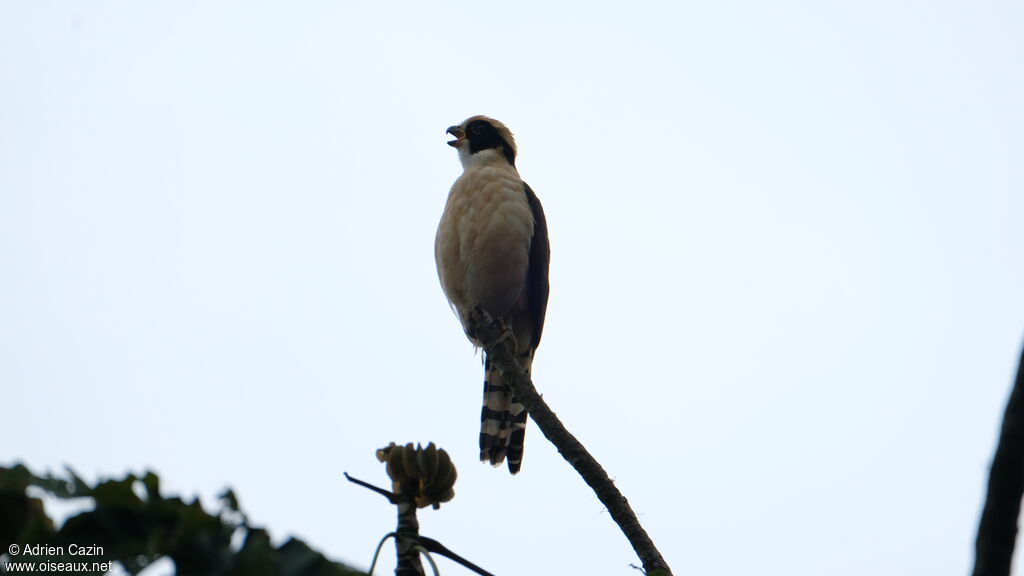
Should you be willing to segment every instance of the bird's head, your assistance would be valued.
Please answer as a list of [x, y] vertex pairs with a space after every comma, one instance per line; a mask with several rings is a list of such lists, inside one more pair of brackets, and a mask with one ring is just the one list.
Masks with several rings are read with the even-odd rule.
[[459, 125], [448, 127], [447, 132], [456, 138], [447, 143], [457, 149], [464, 164], [475, 154], [488, 150], [495, 150], [505, 158], [510, 164], [514, 165], [517, 151], [513, 136], [509, 129], [499, 121], [483, 116], [478, 115], [469, 118]]

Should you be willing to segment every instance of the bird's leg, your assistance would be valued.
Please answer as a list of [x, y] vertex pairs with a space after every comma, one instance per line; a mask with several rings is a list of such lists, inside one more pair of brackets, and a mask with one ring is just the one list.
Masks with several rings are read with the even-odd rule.
[[497, 336], [493, 342], [500, 343], [508, 338], [511, 342], [513, 352], [518, 348], [517, 340], [509, 323], [503, 318], [494, 319], [487, 311], [478, 306], [472, 309], [467, 316], [466, 327], [466, 334], [473, 341], [479, 344], [490, 339], [485, 336], [497, 331]]
[[470, 340], [479, 345], [483, 339], [479, 336], [493, 326], [493, 320], [489, 313], [477, 305], [471, 309], [467, 315], [464, 326], [466, 335]]
[[510, 341], [511, 349], [514, 354], [518, 347], [518, 343], [511, 325], [503, 318], [498, 318], [495, 323], [496, 327], [501, 333], [496, 342], [501, 342], [507, 339]]

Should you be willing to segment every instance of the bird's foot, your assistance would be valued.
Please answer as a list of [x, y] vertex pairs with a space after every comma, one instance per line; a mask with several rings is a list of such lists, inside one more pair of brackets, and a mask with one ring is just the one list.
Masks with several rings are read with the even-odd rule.
[[501, 332], [496, 342], [497, 344], [508, 339], [510, 347], [514, 354], [518, 347], [518, 343], [511, 326], [503, 318], [499, 318], [495, 323], [495, 328]]
[[488, 312], [479, 306], [475, 306], [469, 311], [468, 318], [468, 323], [470, 327], [489, 325], [493, 324], [494, 320]]
[[481, 345], [493, 340], [494, 345], [509, 339], [513, 351], [517, 350], [517, 341], [511, 327], [503, 317], [495, 319], [485, 310], [479, 307], [474, 307], [467, 316], [466, 327], [466, 334], [473, 341]]
[[465, 321], [464, 326], [467, 337], [477, 345], [481, 345], [481, 342], [486, 339], [486, 335], [492, 329], [494, 322], [489, 313], [478, 306], [471, 309], [467, 315]]

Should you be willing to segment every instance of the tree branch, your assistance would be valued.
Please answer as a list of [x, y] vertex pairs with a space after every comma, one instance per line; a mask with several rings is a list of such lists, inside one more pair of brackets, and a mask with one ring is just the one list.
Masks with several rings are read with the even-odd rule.
[[514, 358], [512, 339], [507, 337], [506, 330], [485, 318], [471, 318], [470, 334], [481, 343], [492, 366], [500, 371], [503, 382], [510, 386], [516, 398], [526, 409], [547, 439], [553, 443], [566, 461], [570, 463], [595, 493], [626, 537], [641, 560], [645, 571], [652, 576], [658, 571], [666, 576], [671, 576], [671, 570], [638, 520], [627, 500], [621, 493], [598, 462], [586, 449], [564, 426], [538, 393], [531, 380]]
[[425, 573], [419, 556], [419, 552], [416, 548], [419, 543], [419, 526], [416, 514], [417, 509], [415, 498], [417, 488], [415, 480], [407, 480], [402, 486], [397, 495], [398, 499], [397, 505], [398, 521], [395, 540], [397, 559], [396, 576], [421, 576]]
[[1007, 404], [997, 448], [990, 471], [987, 496], [978, 530], [974, 576], [1009, 576], [1017, 531], [1017, 526], [1024, 489], [1024, 352], [1022, 355], [1015, 383]]

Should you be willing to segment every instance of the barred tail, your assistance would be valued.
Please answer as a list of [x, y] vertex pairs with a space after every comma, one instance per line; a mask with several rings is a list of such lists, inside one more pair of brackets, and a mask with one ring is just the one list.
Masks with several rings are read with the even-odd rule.
[[[489, 359], [485, 359], [485, 376], [480, 438], [480, 461], [488, 461], [495, 466], [500, 465], [507, 457], [509, 470], [513, 475], [520, 471], [523, 455], [527, 414], [524, 406], [516, 401], [510, 388], [502, 382], [499, 372], [491, 369]], [[520, 359], [528, 373], [532, 358], [527, 356]]]

